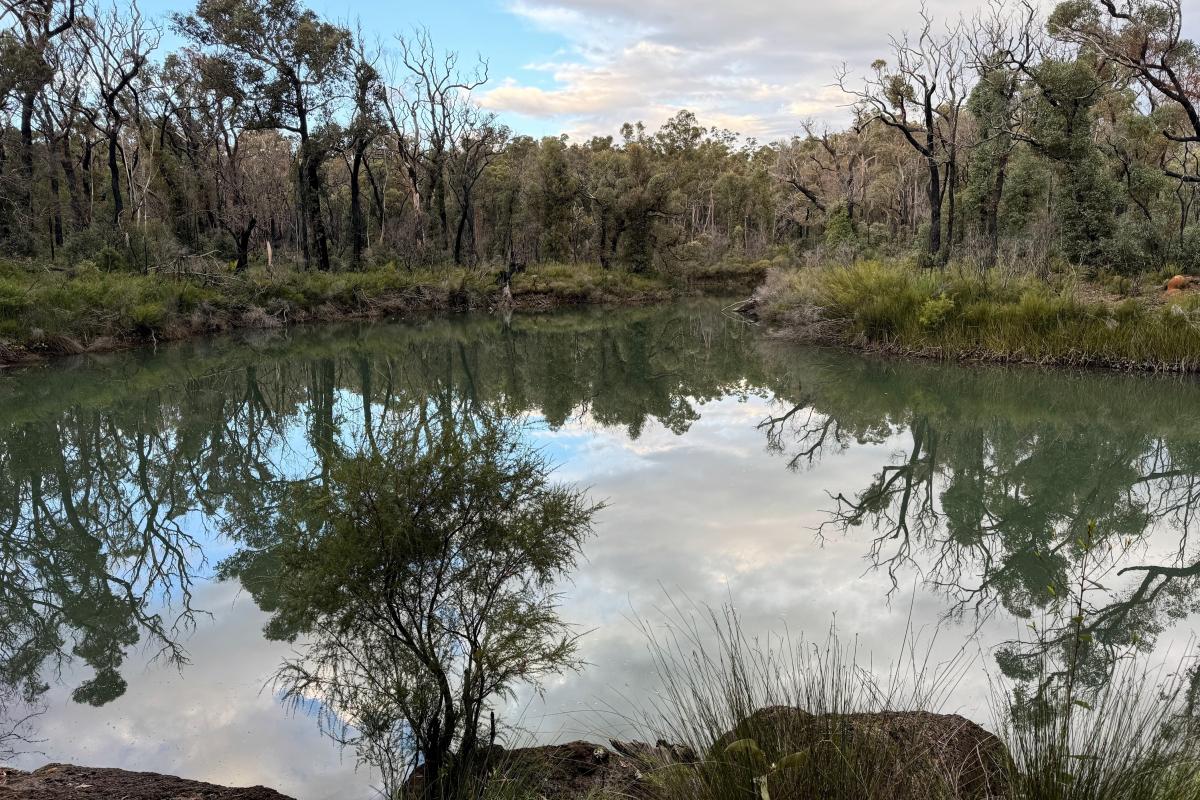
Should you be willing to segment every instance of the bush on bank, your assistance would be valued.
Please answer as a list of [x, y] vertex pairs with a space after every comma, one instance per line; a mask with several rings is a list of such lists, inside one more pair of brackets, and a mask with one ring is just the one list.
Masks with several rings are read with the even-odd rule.
[[1200, 370], [1200, 296], [1186, 292], [1160, 299], [1156, 291], [1141, 297], [1119, 297], [1068, 272], [1045, 281], [1028, 276], [1004, 276], [952, 268], [942, 271], [922, 269], [900, 262], [863, 261], [849, 265], [774, 271], [758, 293], [759, 314], [776, 330], [796, 338], [915, 355], [962, 359], [1183, 371]]

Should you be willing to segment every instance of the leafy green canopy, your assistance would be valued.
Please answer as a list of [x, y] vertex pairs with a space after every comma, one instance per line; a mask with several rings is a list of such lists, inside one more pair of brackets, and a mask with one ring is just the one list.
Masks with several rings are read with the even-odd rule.
[[328, 458], [324, 477], [293, 482], [272, 518], [265, 548], [246, 548], [223, 564], [224, 574], [241, 576], [262, 606], [274, 612], [266, 630], [270, 638], [302, 642], [299, 656], [282, 666], [277, 678], [285, 697], [297, 706], [318, 702], [324, 729], [381, 768], [392, 785], [421, 761], [430, 793], [452, 793], [468, 776], [482, 737], [479, 730], [484, 710], [522, 684], [538, 685], [545, 677], [576, 666], [576, 634], [559, 618], [556, 586], [573, 568], [598, 506], [587, 503], [579, 489], [551, 483], [548, 461], [522, 444], [517, 425], [449, 418]]

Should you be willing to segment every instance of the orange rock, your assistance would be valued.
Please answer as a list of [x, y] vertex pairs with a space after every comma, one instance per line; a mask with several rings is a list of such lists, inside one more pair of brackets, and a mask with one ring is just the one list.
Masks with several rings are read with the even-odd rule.
[[1188, 287], [1192, 281], [1192, 277], [1181, 275], [1176, 275], [1167, 281], [1167, 287], [1168, 291], [1175, 290], [1180, 290]]

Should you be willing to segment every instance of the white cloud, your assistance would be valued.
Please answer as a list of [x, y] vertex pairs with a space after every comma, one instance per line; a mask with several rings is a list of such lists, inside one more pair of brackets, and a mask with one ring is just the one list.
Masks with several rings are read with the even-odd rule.
[[[511, 81], [481, 96], [484, 104], [498, 111], [518, 113], [553, 122], [573, 136], [614, 134], [622, 122], [642, 120], [653, 129], [683, 107], [695, 112], [703, 124], [722, 126], [761, 138], [787, 137], [797, 132], [806, 118], [838, 126], [849, 120], [848, 99], [832, 85], [836, 68], [845, 62], [852, 75], [866, 73], [872, 60], [887, 53], [889, 38], [917, 27], [919, 0], [835, 0], [831, 1], [721, 0], [516, 0], [508, 9], [540, 29], [562, 36], [569, 46], [551, 70], [556, 85], [547, 89]], [[927, 9], [938, 21], [950, 22], [973, 15], [985, 5], [984, 0], [928, 0]]]
[[[568, 41], [567, 55], [552, 65], [539, 65], [555, 79], [553, 87], [530, 86], [511, 79], [481, 97], [484, 104], [496, 110], [552, 120], [574, 136], [614, 133], [622, 122], [642, 120], [653, 129], [683, 107], [696, 112], [701, 122], [765, 139], [790, 136], [806, 118], [840, 125], [848, 116], [846, 97], [831, 85], [836, 67], [845, 61], [853, 71], [865, 71], [871, 60], [886, 50], [889, 36], [911, 26], [916, 18], [917, 2], [880, 3], [869, 0], [817, 3], [779, 3], [768, 0], [744, 0], [734, 4], [716, 0], [519, 0], [509, 9], [541, 29], [558, 34]], [[974, 11], [975, 0], [938, 0], [929, 5], [932, 13], [948, 20]]]

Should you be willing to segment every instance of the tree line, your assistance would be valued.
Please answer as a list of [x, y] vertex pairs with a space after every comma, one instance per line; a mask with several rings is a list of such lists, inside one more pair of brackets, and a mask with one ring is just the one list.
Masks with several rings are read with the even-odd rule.
[[[1200, 53], [1182, 33], [1181, 0], [1066, 0], [1044, 18], [1031, 4], [998, 2], [948, 25], [921, 9], [914, 33], [894, 37], [864, 75], [844, 66], [834, 76], [852, 104], [852, 123], [838, 131], [806, 123], [789, 139], [764, 143], [705, 125], [684, 110], [653, 131], [638, 122], [587, 140], [516, 135], [473, 99], [489, 78], [487, 61], [468, 63], [420, 30], [384, 43], [324, 18], [293, 0], [200, 0], [192, 11], [150, 20], [132, 3], [106, 6], [97, 0], [3, 0], [0, 39], [0, 254], [12, 258], [150, 272], [220, 258], [236, 270], [282, 260], [318, 270], [449, 264], [468, 266], [556, 261], [597, 263], [642, 272], [740, 260], [917, 253], [924, 262], [1045, 268], [1058, 261], [1130, 271], [1192, 262], [1200, 253], [1196, 190], [1200, 182]], [[160, 47], [168, 28], [184, 43], [169, 53]]]

